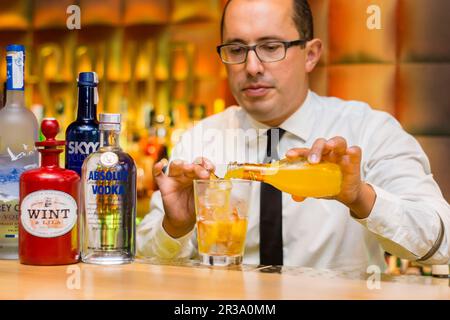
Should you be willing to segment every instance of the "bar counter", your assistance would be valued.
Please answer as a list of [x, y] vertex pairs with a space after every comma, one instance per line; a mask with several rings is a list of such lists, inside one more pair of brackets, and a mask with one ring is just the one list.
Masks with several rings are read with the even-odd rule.
[[116, 266], [102, 266], [79, 263], [75, 265], [43, 267], [21, 265], [18, 261], [0, 261], [0, 299], [168, 299], [172, 300], [183, 299], [269, 299], [405, 299], [450, 299], [450, 283], [448, 279], [418, 276], [381, 276], [380, 289], [374, 288], [374, 283], [368, 279], [374, 275], [290, 267], [262, 266], [245, 265], [227, 268], [213, 268], [202, 266], [194, 261], [163, 263], [140, 259], [131, 264]]

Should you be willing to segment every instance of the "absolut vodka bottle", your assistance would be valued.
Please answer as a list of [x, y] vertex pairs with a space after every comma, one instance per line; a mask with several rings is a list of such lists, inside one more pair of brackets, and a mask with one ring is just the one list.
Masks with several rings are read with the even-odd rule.
[[24, 94], [24, 72], [25, 50], [23, 45], [10, 45], [6, 47], [7, 55], [7, 71], [6, 100], [5, 107], [0, 110], [0, 259], [18, 259], [19, 197], [19, 178], [23, 171], [38, 167], [38, 156], [34, 144], [38, 136], [38, 126], [36, 118], [32, 112], [25, 107]]
[[100, 114], [100, 147], [98, 151], [92, 154], [85, 160], [82, 170], [82, 188], [81, 237], [82, 241], [81, 256], [83, 262], [99, 264], [119, 264], [128, 263], [134, 260], [135, 252], [136, 189], [136, 168], [133, 159], [121, 149], [119, 144], [120, 124], [120, 114]]
[[76, 121], [70, 124], [66, 131], [66, 142], [65, 165], [67, 169], [74, 170], [81, 176], [81, 168], [86, 157], [97, 150], [99, 146], [99, 125], [97, 119], [96, 109], [97, 105], [97, 90], [98, 80], [95, 72], [83, 72], [79, 74], [78, 83], [78, 112]]

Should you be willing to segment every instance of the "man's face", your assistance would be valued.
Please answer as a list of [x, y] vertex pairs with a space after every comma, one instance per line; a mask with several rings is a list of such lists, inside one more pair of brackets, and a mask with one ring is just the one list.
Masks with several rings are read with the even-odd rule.
[[[299, 46], [293, 46], [287, 50], [286, 59], [277, 62], [263, 63], [259, 60], [254, 51], [249, 51], [246, 63], [234, 65], [226, 65], [231, 90], [238, 103], [256, 120], [271, 126], [276, 126], [289, 117], [302, 103], [307, 91], [308, 86], [305, 66], [306, 56], [305, 51]], [[293, 0], [233, 0], [227, 9], [223, 36], [223, 43], [241, 43], [247, 45], [252, 45], [268, 40], [274, 40], [293, 41], [301, 38], [293, 20]]]

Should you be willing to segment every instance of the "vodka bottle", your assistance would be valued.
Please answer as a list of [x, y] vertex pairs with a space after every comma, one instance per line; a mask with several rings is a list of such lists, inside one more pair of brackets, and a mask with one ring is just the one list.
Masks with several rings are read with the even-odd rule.
[[82, 190], [81, 237], [82, 241], [81, 256], [83, 262], [98, 264], [120, 264], [133, 262], [135, 254], [135, 240], [136, 198], [136, 167], [133, 159], [121, 149], [119, 144], [120, 124], [120, 114], [100, 114], [100, 147], [98, 151], [92, 154], [85, 160], [82, 170]]
[[7, 79], [5, 108], [0, 109], [0, 259], [18, 259], [19, 197], [19, 178], [23, 171], [38, 167], [38, 154], [35, 149], [35, 142], [38, 136], [38, 126], [36, 118], [32, 112], [25, 107], [24, 94], [24, 72], [25, 50], [23, 45], [10, 45], [6, 47], [7, 55]]

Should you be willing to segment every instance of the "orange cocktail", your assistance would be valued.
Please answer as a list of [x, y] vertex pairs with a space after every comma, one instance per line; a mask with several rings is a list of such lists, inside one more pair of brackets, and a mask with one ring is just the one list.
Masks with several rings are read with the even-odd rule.
[[221, 265], [238, 264], [242, 262], [244, 251], [247, 226], [248, 206], [250, 198], [251, 182], [239, 180], [214, 180], [204, 181], [199, 180], [194, 181], [195, 199], [197, 223], [197, 236], [199, 253], [203, 264], [211, 265]]

